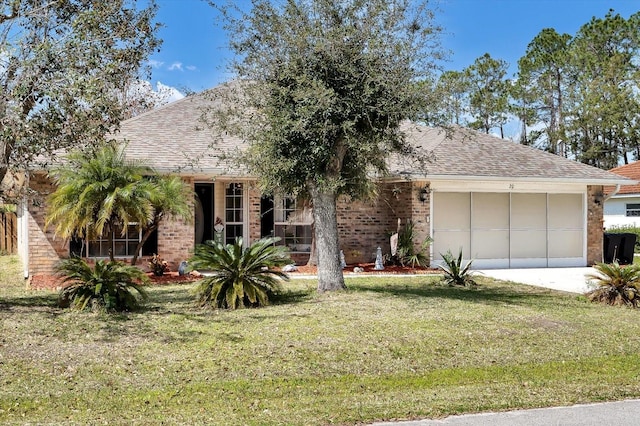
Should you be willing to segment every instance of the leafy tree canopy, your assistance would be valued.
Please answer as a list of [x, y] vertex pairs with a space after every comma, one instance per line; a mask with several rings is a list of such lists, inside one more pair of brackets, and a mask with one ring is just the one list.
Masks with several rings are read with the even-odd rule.
[[413, 83], [429, 76], [436, 66], [434, 60], [441, 58], [437, 37], [440, 29], [433, 21], [434, 17], [426, 2], [366, 0], [339, 2], [328, 0], [293, 0], [278, 2], [255, 0], [251, 12], [247, 13], [229, 5], [223, 8], [231, 36], [231, 47], [239, 56], [232, 66], [238, 76], [254, 83], [244, 87], [239, 108], [259, 111], [241, 124], [252, 147], [245, 159], [261, 179], [265, 190], [274, 188], [289, 193], [305, 192], [309, 183], [354, 196], [366, 194], [369, 181], [367, 174], [372, 169], [384, 171], [386, 158], [390, 152], [408, 150], [399, 128], [400, 122], [419, 113], [423, 107], [423, 96]]
[[232, 67], [240, 78], [251, 83], [242, 85], [243, 91], [230, 103], [238, 108], [231, 116], [241, 122], [239, 126], [250, 145], [245, 160], [265, 191], [310, 195], [313, 205], [318, 262], [319, 291], [344, 288], [339, 256], [336, 208], [337, 197], [342, 194], [360, 198], [372, 192], [371, 172], [385, 173], [385, 160], [391, 152], [409, 152], [410, 148], [404, 138], [399, 123], [424, 111], [424, 98], [416, 82], [429, 77], [441, 55], [438, 42], [439, 29], [427, 1], [391, 0], [291, 0], [281, 1], [253, 0], [251, 10], [246, 12], [231, 4], [221, 7], [230, 34], [231, 48], [238, 56]]
[[91, 0], [12, 0], [3, 2], [0, 8], [0, 89], [3, 95], [0, 99], [0, 181], [11, 169], [28, 169], [37, 161], [44, 162], [58, 150], [101, 142], [106, 133], [116, 128], [123, 114], [121, 98], [128, 84], [138, 78], [143, 63], [160, 42], [156, 35], [158, 24], [154, 23], [156, 7], [154, 0], [148, 0], [143, 8], [134, 0], [95, 1]]

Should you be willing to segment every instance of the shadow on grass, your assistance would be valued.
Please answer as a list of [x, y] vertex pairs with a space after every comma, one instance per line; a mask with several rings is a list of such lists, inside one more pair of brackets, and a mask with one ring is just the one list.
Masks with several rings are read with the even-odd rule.
[[409, 284], [393, 283], [385, 283], [385, 281], [374, 282], [370, 281], [364, 282], [352, 281], [348, 283], [348, 290], [358, 292], [371, 292], [406, 298], [430, 298], [451, 299], [475, 303], [492, 304], [516, 304], [520, 305], [529, 304], [535, 299], [535, 303], [557, 303], [558, 297], [562, 297], [550, 291], [525, 287], [519, 288], [517, 284], [493, 283], [482, 282], [476, 287], [451, 286], [440, 283], [432, 278], [419, 281], [415, 281]]
[[7, 310], [11, 310], [15, 308], [33, 308], [38, 307], [57, 308], [58, 297], [58, 293], [36, 293], [34, 294], [30, 294], [15, 296], [0, 296], [0, 311]]

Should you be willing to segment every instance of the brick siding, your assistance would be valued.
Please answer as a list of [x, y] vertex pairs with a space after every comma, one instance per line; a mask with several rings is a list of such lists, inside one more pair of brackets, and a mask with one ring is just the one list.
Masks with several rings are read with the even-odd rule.
[[392, 233], [397, 231], [399, 219], [402, 227], [409, 219], [414, 223], [416, 235], [414, 242], [417, 249], [420, 244], [429, 234], [429, 225], [430, 203], [428, 198], [425, 202], [418, 201], [420, 190], [425, 187], [425, 183], [417, 182], [398, 182], [394, 183], [384, 183], [379, 186], [379, 195], [375, 200], [367, 202], [353, 201], [343, 197], [339, 199], [337, 209], [340, 246], [344, 253], [347, 263], [362, 262], [370, 262], [375, 260], [377, 247], [381, 247], [384, 254], [390, 253], [390, 247], [389, 238]]
[[603, 219], [603, 208], [604, 204], [603, 193], [603, 186], [587, 186], [587, 265], [592, 265], [603, 260], [603, 243], [604, 233], [603, 228], [604, 224]]

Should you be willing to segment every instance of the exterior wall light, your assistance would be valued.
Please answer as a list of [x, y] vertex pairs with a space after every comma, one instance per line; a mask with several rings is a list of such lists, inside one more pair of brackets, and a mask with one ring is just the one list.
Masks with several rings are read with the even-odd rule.
[[429, 192], [427, 188], [425, 187], [421, 189], [420, 190], [418, 196], [419, 201], [420, 201], [423, 203], [427, 201], [428, 199], [428, 194]]

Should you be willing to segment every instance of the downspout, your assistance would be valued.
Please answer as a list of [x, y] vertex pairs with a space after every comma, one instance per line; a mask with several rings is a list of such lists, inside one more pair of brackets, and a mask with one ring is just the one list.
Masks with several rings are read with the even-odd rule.
[[618, 193], [621, 187], [621, 185], [619, 184], [617, 184], [614, 190], [609, 194], [605, 196], [603, 202], [607, 201]]

